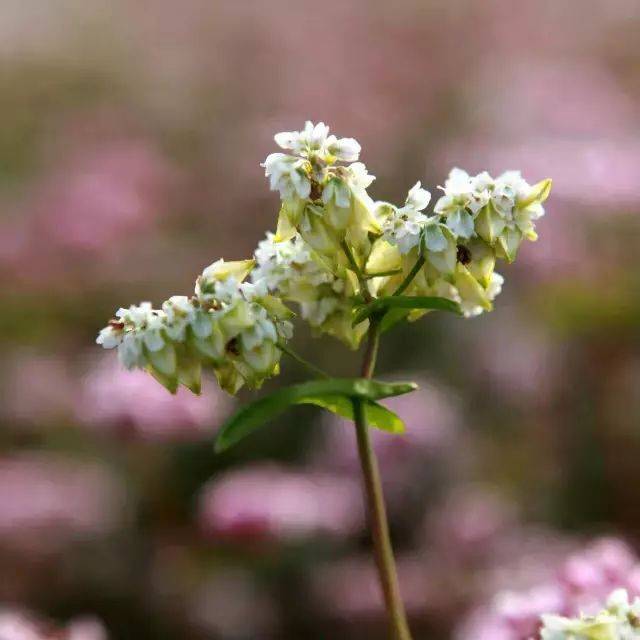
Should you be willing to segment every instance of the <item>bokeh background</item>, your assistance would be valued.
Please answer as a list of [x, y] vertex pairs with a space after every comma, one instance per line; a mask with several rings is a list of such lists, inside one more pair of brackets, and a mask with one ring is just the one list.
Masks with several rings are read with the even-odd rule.
[[[326, 121], [338, 135], [357, 137], [364, 148], [362, 158], [377, 177], [372, 195], [397, 202], [418, 178], [433, 192], [454, 164], [475, 172], [520, 168], [532, 183], [549, 175], [555, 182], [537, 244], [524, 245], [517, 263], [501, 270], [508, 280], [493, 313], [468, 321], [433, 316], [389, 334], [381, 354], [380, 376], [419, 379], [422, 391], [393, 403], [409, 424], [406, 437], [376, 436], [405, 596], [417, 639], [514, 640], [526, 637], [538, 608], [555, 608], [559, 594], [582, 602], [618, 583], [640, 588], [636, 554], [640, 540], [640, 216], [640, 5], [633, 0], [512, 2], [504, 0], [287, 1], [135, 0], [4, 0], [0, 13], [0, 276], [3, 302], [0, 317], [0, 634], [3, 640], [63, 637], [75, 640], [158, 640], [383, 639], [385, 628], [362, 512], [358, 471], [351, 429], [311, 408], [297, 409], [224, 456], [213, 456], [212, 437], [237, 403], [210, 384], [199, 399], [182, 391], [173, 399], [148, 376], [119, 371], [113, 355], [93, 345], [97, 331], [120, 305], [189, 292], [196, 274], [217, 258], [245, 258], [275, 222], [279, 198], [269, 191], [259, 164], [274, 147], [273, 132], [301, 128], [305, 119]], [[338, 375], [352, 375], [358, 359], [330, 340], [316, 341], [300, 326], [294, 341], [300, 351]], [[305, 377], [290, 363], [268, 389]]]

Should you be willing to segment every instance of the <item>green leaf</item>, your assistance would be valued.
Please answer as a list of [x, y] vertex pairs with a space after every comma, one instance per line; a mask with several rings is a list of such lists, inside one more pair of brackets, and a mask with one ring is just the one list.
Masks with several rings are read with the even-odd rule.
[[352, 324], [355, 326], [371, 316], [375, 314], [380, 314], [390, 309], [422, 309], [448, 311], [460, 315], [462, 314], [459, 304], [446, 298], [436, 297], [406, 296], [388, 296], [390, 297], [380, 298], [363, 307], [357, 314]]
[[380, 332], [385, 333], [391, 329], [400, 322], [406, 319], [410, 312], [410, 309], [394, 308], [385, 313], [380, 323]]
[[216, 452], [224, 451], [259, 427], [265, 422], [279, 416], [290, 406], [296, 404], [315, 404], [346, 417], [352, 417], [352, 410], [347, 408], [347, 403], [351, 404], [351, 399], [356, 398], [367, 401], [367, 414], [371, 419], [374, 426], [396, 432], [403, 427], [396, 420], [397, 416], [380, 405], [375, 405], [373, 401], [410, 392], [417, 388], [416, 383], [387, 383], [365, 379], [329, 379], [312, 381], [284, 388], [243, 407], [222, 426], [216, 441]]
[[[385, 407], [373, 401], [364, 401], [367, 424], [381, 430], [396, 434], [404, 433], [405, 429], [404, 423], [396, 414]], [[316, 396], [300, 400], [295, 404], [310, 404], [321, 407], [342, 417], [353, 420], [354, 416], [353, 411], [353, 403], [351, 399], [344, 396]]]

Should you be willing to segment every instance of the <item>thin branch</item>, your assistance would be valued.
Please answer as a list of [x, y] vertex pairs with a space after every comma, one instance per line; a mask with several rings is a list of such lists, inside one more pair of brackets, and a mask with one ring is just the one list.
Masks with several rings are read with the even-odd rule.
[[322, 378], [330, 378], [330, 375], [315, 365], [305, 359], [283, 343], [284, 342], [279, 341], [276, 346], [285, 354], [300, 364], [315, 375]]
[[415, 277], [425, 263], [425, 257], [421, 254], [418, 258], [412, 269], [397, 289], [393, 292], [392, 296], [398, 296], [402, 294], [409, 286], [412, 282]]
[[370, 279], [378, 277], [383, 277], [387, 276], [396, 275], [402, 272], [402, 269], [393, 269], [374, 273], [366, 273], [362, 276], [366, 279]]

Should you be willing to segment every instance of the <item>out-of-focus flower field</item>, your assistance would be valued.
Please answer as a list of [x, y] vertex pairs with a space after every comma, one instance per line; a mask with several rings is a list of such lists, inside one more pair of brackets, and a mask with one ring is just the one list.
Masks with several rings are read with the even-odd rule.
[[[145, 373], [120, 371], [113, 356], [94, 345], [96, 333], [117, 307], [152, 297], [155, 303], [190, 287], [195, 274], [219, 257], [244, 259], [277, 219], [278, 196], [270, 192], [259, 164], [273, 147], [272, 133], [300, 128], [306, 119], [326, 121], [338, 135], [357, 137], [376, 180], [371, 193], [400, 199], [417, 179], [434, 193], [453, 165], [475, 172], [520, 169], [532, 183], [549, 176], [555, 180], [536, 243], [524, 245], [493, 312], [470, 321], [435, 315], [385, 336], [378, 375], [390, 379], [419, 378], [421, 391], [389, 402], [408, 422], [406, 436], [376, 435], [404, 596], [417, 639], [526, 640], [543, 610], [570, 613], [598, 604], [617, 585], [640, 595], [640, 210], [640, 8], [633, 0], [511, 2], [504, 0], [299, 2], [263, 1], [4, 0], [0, 15], [0, 276], [3, 302], [0, 317], [0, 637], [4, 640], [158, 640], [385, 639], [382, 604], [369, 551], [352, 426], [302, 406], [219, 457], [212, 452], [215, 431], [238, 403], [209, 383], [199, 398], [182, 389], [174, 398]], [[295, 338], [296, 349], [336, 375], [353, 376], [357, 364], [337, 341], [316, 341], [300, 326]], [[304, 372], [289, 360], [268, 388], [305, 378]]]

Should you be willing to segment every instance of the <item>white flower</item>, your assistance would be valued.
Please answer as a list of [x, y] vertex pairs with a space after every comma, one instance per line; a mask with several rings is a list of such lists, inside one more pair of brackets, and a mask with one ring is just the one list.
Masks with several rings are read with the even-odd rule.
[[339, 139], [328, 147], [329, 152], [339, 160], [345, 162], [353, 162], [358, 160], [361, 149], [360, 145], [354, 138], [344, 138]]
[[281, 153], [271, 153], [262, 165], [265, 169], [265, 176], [270, 178], [270, 189], [274, 191], [279, 191], [282, 199], [289, 199], [296, 196], [302, 199], [309, 198], [311, 187], [310, 179], [305, 168], [305, 161], [299, 158]]
[[367, 189], [375, 179], [375, 176], [369, 174], [365, 165], [361, 162], [355, 162], [344, 168], [344, 173], [348, 182], [353, 188], [360, 189]]
[[626, 590], [618, 589], [611, 594], [607, 601], [606, 608], [594, 616], [588, 616], [582, 615], [575, 618], [569, 618], [556, 615], [542, 615], [541, 640], [638, 640], [640, 636], [640, 599], [636, 598], [631, 604]]
[[199, 302], [203, 304], [216, 306], [220, 303], [227, 305], [233, 304], [241, 294], [239, 285], [249, 273], [255, 264], [254, 260], [230, 261], [218, 260], [204, 269], [203, 273], [196, 279], [195, 294]]
[[409, 190], [405, 205], [405, 207], [409, 207], [417, 211], [422, 211], [427, 207], [431, 199], [431, 193], [421, 187], [421, 182], [419, 181]]
[[446, 224], [455, 235], [464, 238], [469, 238], [474, 234], [473, 211], [478, 203], [474, 202], [472, 181], [468, 173], [455, 167], [450, 173], [443, 188], [444, 194], [436, 203], [434, 209], [435, 213], [446, 217]]
[[185, 340], [187, 327], [195, 322], [196, 310], [191, 299], [186, 296], [173, 296], [163, 303], [162, 308], [166, 318], [165, 325], [165, 330], [168, 336], [173, 340], [181, 342]]
[[302, 317], [315, 327], [319, 327], [327, 320], [328, 316], [334, 312], [338, 307], [339, 303], [338, 299], [334, 297], [321, 297], [323, 298], [301, 303], [301, 311]]
[[262, 298], [268, 294], [268, 285], [266, 281], [262, 280], [257, 280], [253, 282], [245, 282], [239, 285], [239, 290], [246, 301], [253, 301], [257, 299]]
[[225, 305], [231, 305], [241, 297], [240, 284], [234, 277], [230, 277], [222, 281], [216, 281], [214, 285], [213, 294], [207, 297]]
[[351, 191], [349, 185], [343, 180], [337, 177], [332, 177], [327, 183], [322, 192], [322, 199], [325, 205], [330, 203], [334, 199], [336, 206], [343, 208], [349, 207], [351, 202]]
[[145, 326], [138, 329], [138, 332], [141, 336], [147, 349], [152, 352], [160, 351], [165, 345], [165, 340], [163, 334], [163, 330], [165, 326], [164, 322], [165, 318], [163, 313], [153, 311], [147, 318]]
[[378, 203], [375, 212], [378, 219], [382, 221], [382, 229], [385, 240], [391, 244], [397, 246], [401, 254], [406, 254], [419, 244], [422, 233], [430, 219], [421, 212], [429, 203], [431, 197], [429, 192], [421, 188], [421, 183], [417, 182], [409, 192], [404, 207], [398, 208], [386, 203]]
[[329, 135], [329, 127], [321, 122], [315, 125], [311, 122], [307, 121], [303, 130], [277, 133], [274, 137], [276, 143], [283, 149], [291, 151], [294, 155], [304, 159], [322, 163], [326, 165], [333, 164], [336, 160], [344, 162], [352, 162], [358, 159], [361, 148], [358, 142], [352, 138], [337, 138], [333, 135]]
[[334, 135], [329, 138], [329, 127], [321, 122], [315, 125], [310, 121], [306, 121], [304, 129], [300, 131], [282, 132], [274, 135], [274, 141], [283, 149], [290, 150], [296, 155], [307, 157], [314, 151], [326, 150], [327, 144], [335, 144], [337, 141]]
[[146, 360], [144, 356], [142, 342], [139, 335], [132, 333], [128, 333], [123, 336], [122, 341], [118, 348], [118, 357], [121, 363], [126, 369], [143, 368], [146, 364]]
[[298, 234], [289, 240], [276, 242], [274, 234], [268, 233], [266, 239], [260, 242], [255, 254], [256, 265], [251, 275], [253, 283], [263, 282], [267, 289], [284, 297], [295, 296], [296, 292], [300, 292], [301, 287], [316, 287], [322, 284], [334, 282], [335, 278], [332, 273], [313, 257], [310, 249]]
[[249, 350], [254, 349], [263, 343], [264, 341], [277, 342], [278, 337], [275, 325], [268, 315], [265, 309], [256, 305], [252, 309], [254, 315], [253, 319], [253, 323], [251, 327], [241, 333], [241, 338], [243, 346]]
[[114, 320], [111, 324], [101, 330], [96, 340], [96, 343], [102, 346], [106, 349], [110, 349], [118, 347], [121, 343], [124, 335], [123, 326], [118, 325]]

